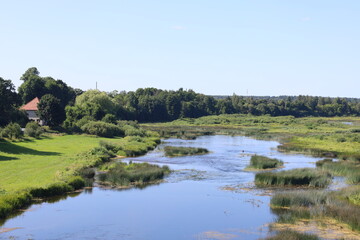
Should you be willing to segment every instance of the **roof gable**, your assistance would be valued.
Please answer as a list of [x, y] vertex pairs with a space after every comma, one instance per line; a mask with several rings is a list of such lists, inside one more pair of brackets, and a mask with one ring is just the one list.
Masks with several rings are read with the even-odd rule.
[[39, 100], [39, 98], [35, 97], [37, 98], [35, 98], [26, 104], [21, 107], [20, 106], [20, 110], [33, 111], [37, 111], [38, 109], [37, 104], [38, 106]]

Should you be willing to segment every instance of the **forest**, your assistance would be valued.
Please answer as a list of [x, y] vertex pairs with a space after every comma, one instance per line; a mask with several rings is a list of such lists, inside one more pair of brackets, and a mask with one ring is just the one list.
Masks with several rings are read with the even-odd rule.
[[60, 128], [67, 131], [82, 131], [81, 128], [87, 123], [100, 121], [111, 124], [116, 123], [117, 120], [135, 120], [139, 122], [161, 122], [170, 121], [181, 118], [194, 118], [211, 115], [226, 114], [248, 114], [257, 116], [261, 115], [302, 117], [313, 116], [329, 117], [338, 116], [360, 116], [360, 99], [348, 98], [336, 98], [313, 96], [250, 97], [234, 95], [230, 96], [209, 96], [189, 90], [164, 90], [153, 88], [140, 88], [135, 91], [119, 91], [105, 92], [97, 90], [89, 90], [85, 91], [68, 86], [64, 81], [55, 79], [51, 77], [41, 77], [37, 67], [27, 69], [20, 79], [24, 82], [16, 89], [11, 80], [6, 80], [0, 77], [0, 128], [10, 123], [17, 123], [21, 126], [25, 126], [27, 119], [25, 112], [19, 110], [19, 107], [36, 97], [40, 99], [38, 115], [51, 127]]

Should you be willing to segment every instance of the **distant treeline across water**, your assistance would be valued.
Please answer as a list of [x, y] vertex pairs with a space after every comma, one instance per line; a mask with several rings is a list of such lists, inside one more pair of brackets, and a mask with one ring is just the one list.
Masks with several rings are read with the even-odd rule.
[[21, 78], [24, 82], [19, 87], [17, 92], [11, 80], [0, 79], [0, 126], [4, 126], [10, 122], [18, 122], [24, 124], [28, 117], [18, 108], [36, 97], [40, 99], [38, 114], [53, 126], [63, 125], [63, 127], [72, 126], [81, 120], [81, 124], [90, 121], [97, 121], [105, 119], [106, 122], [114, 122], [118, 120], [136, 120], [140, 122], [149, 122], [170, 121], [181, 118], [194, 118], [208, 115], [227, 114], [246, 114], [280, 116], [291, 115], [296, 117], [317, 116], [327, 117], [338, 116], [360, 116], [360, 98], [337, 98], [310, 96], [281, 96], [275, 97], [257, 96], [210, 96], [194, 92], [193, 90], [185, 90], [181, 88], [175, 91], [152, 88], [140, 88], [135, 91], [121, 91], [103, 92], [96, 90], [83, 91], [79, 89], [74, 89], [61, 80], [56, 80], [50, 77], [41, 77], [37, 68], [29, 68]]

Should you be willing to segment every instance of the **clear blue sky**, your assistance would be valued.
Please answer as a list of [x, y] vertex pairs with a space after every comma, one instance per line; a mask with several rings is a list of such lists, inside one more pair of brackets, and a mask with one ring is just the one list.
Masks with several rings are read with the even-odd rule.
[[100, 89], [105, 91], [118, 90], [135, 90], [140, 87], [152, 87], [175, 90], [181, 87], [203, 93], [229, 95], [233, 94], [246, 95], [248, 90], [249, 95], [311, 95], [353, 97], [360, 97], [360, 0], [300, 0], [296, 1], [270, 0], [119, 0], [63, 0], [59, 1], [39, 0], [2, 0], [1, 4], [0, 25], [0, 76], [6, 79], [12, 79], [16, 86], [21, 85], [20, 76], [30, 67], [37, 67], [42, 76], [51, 76], [65, 81], [71, 86], [84, 89], [94, 88], [97, 80]]

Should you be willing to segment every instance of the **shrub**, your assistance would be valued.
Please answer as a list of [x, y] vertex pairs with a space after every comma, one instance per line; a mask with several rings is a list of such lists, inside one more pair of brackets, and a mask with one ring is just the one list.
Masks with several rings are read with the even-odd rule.
[[261, 156], [255, 155], [251, 157], [250, 164], [248, 167], [249, 168], [262, 169], [277, 168], [283, 166], [283, 162], [281, 160], [270, 158], [263, 156]]
[[55, 196], [64, 194], [68, 192], [70, 192], [74, 190], [74, 188], [69, 185], [65, 183], [55, 183], [50, 185], [46, 188], [41, 188], [43, 187], [31, 189], [30, 192], [31, 195], [36, 198], [43, 198]]
[[10, 123], [6, 126], [5, 126], [1, 132], [1, 136], [4, 138], [8, 138], [9, 139], [14, 140], [22, 138], [22, 133], [20, 125], [16, 123]]
[[320, 187], [325, 187], [331, 182], [331, 177], [328, 173], [314, 169], [308, 168], [303, 168], [301, 169], [295, 169], [286, 171], [276, 172], [271, 172], [257, 173], [255, 176], [255, 184], [258, 186], [297, 186]]
[[77, 174], [80, 176], [84, 178], [94, 178], [95, 174], [95, 170], [92, 168], [83, 168], [79, 170], [78, 169]]
[[80, 176], [74, 176], [70, 178], [67, 182], [67, 184], [71, 186], [74, 190], [77, 190], [83, 188], [85, 186], [85, 182], [83, 178]]
[[117, 120], [115, 115], [111, 114], [106, 114], [102, 119], [101, 121], [108, 123], [116, 124], [116, 120]]
[[39, 138], [43, 132], [43, 130], [36, 122], [32, 121], [28, 123], [27, 122], [25, 129], [25, 134], [30, 137]]
[[164, 149], [166, 157], [167, 156], [172, 157], [177, 156], [194, 155], [205, 154], [210, 152], [207, 149], [203, 148], [182, 147], [179, 147], [167, 146]]
[[9, 214], [15, 210], [25, 207], [31, 203], [31, 195], [26, 192], [22, 192], [24, 193], [9, 194], [1, 195], [0, 198], [0, 218], [4, 218], [9, 215]]
[[88, 123], [92, 121], [96, 121], [95, 120], [92, 116], [85, 116], [76, 122], [76, 126], [81, 129], [81, 127]]
[[95, 135], [103, 137], [110, 137], [119, 136], [123, 137], [124, 135], [124, 131], [118, 126], [114, 124], [97, 121], [98, 122], [92, 121], [91, 121], [82, 126], [81, 129], [85, 132], [89, 134]]
[[122, 128], [124, 131], [126, 136], [140, 136], [142, 137], [146, 135], [146, 131], [142, 129], [134, 127], [135, 126], [128, 125], [123, 126]]

